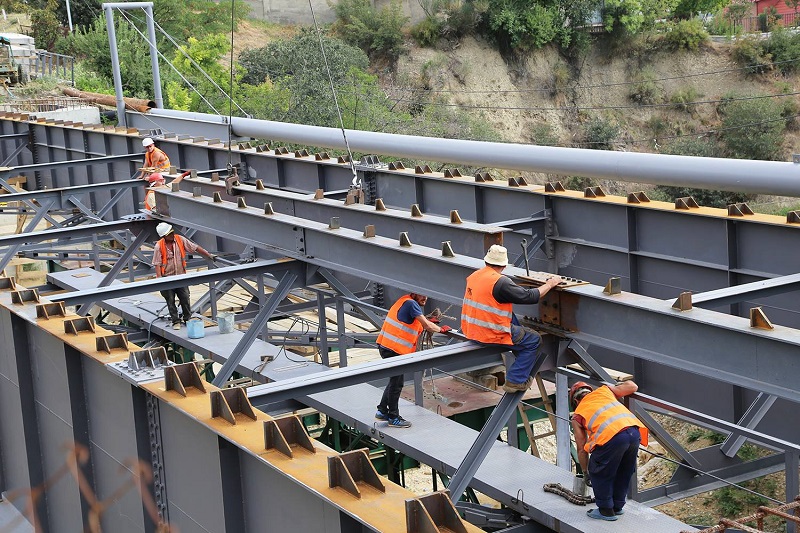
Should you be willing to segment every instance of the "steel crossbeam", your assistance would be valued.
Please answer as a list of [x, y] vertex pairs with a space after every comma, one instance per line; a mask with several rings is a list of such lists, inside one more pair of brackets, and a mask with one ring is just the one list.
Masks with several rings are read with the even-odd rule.
[[127, 154], [95, 157], [89, 158], [52, 162], [18, 166], [14, 167], [0, 168], [0, 178], [5, 178], [15, 175], [64, 168], [72, 168], [85, 166], [98, 165], [137, 159], [143, 157], [140, 152], [135, 154]]
[[800, 290], [800, 274], [794, 274], [766, 280], [748, 283], [692, 295], [692, 304], [696, 306], [709, 307], [720, 307], [749, 300], [751, 301], [789, 292]]
[[[675, 311], [668, 302], [630, 293], [608, 296], [597, 285], [583, 285], [560, 291], [561, 326], [567, 328], [564, 334], [575, 339], [754, 390], [759, 390], [794, 401], [800, 401], [800, 392], [795, 385], [800, 379], [800, 330], [778, 327], [768, 332], [749, 327], [749, 320], [698, 308], [685, 312]], [[467, 276], [484, 265], [482, 261], [468, 257], [441, 257], [440, 251], [415, 245], [406, 246], [382, 237], [365, 238], [362, 234], [345, 228], [331, 229], [326, 225], [281, 214], [265, 215], [255, 208], [240, 208], [228, 202], [216, 203], [206, 197], [194, 198], [183, 192], [157, 193], [175, 222], [223, 237], [235, 234], [240, 241], [318, 265], [359, 276], [406, 290], [423, 292], [434, 298], [457, 304], [461, 302]], [[522, 270], [510, 267], [504, 272], [509, 275], [522, 274]]]
[[275, 212], [328, 224], [334, 218], [338, 218], [342, 227], [363, 231], [366, 226], [373, 225], [377, 235], [395, 238], [402, 232], [407, 232], [411, 240], [425, 246], [436, 248], [442, 246], [443, 241], [450, 241], [457, 248], [457, 252], [475, 257], [482, 257], [490, 244], [503, 244], [503, 235], [509, 229], [466, 221], [454, 222], [443, 217], [430, 215], [414, 216], [405, 211], [388, 208], [379, 212], [374, 206], [362, 204], [345, 205], [342, 201], [326, 198], [315, 199], [314, 195], [304, 194], [273, 188], [259, 190], [249, 184], [234, 186], [231, 195], [227, 194], [224, 181], [212, 182], [206, 179], [185, 178], [180, 184], [181, 190], [194, 193], [194, 188], [199, 188], [202, 195], [211, 197], [217, 192], [226, 200], [236, 202], [238, 198], [244, 198], [247, 204], [263, 209], [265, 203], [271, 203]]
[[125, 190], [143, 186], [142, 180], [136, 179], [131, 180], [111, 181], [87, 185], [20, 192], [12, 192], [2, 196], [2, 202], [22, 201], [20, 202], [35, 200], [41, 203], [53, 201], [51, 209], [57, 210], [70, 209], [77, 207], [76, 202], [78, 197], [88, 194], [104, 191], [117, 190]]
[[502, 362], [497, 347], [489, 347], [470, 342], [457, 343], [416, 352], [400, 357], [368, 362], [355, 366], [344, 367], [250, 387], [246, 390], [248, 397], [255, 407], [285, 400], [300, 398], [320, 392], [363, 383], [404, 373], [411, 373], [435, 367], [448, 370], [452, 367], [463, 368], [475, 365], [494, 365]]
[[232, 276], [238, 277], [261, 274], [270, 271], [290, 269], [297, 265], [293, 263], [284, 261], [258, 261], [240, 265], [230, 266], [178, 275], [170, 276], [123, 284], [116, 284], [105, 287], [59, 294], [58, 301], [63, 301], [65, 306], [79, 305], [97, 301], [116, 298], [198, 284], [225, 279]]

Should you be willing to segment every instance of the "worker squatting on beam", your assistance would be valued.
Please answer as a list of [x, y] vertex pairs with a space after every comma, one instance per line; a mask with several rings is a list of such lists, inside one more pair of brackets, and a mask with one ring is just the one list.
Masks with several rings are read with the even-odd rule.
[[541, 337], [538, 333], [524, 329], [519, 323], [513, 312], [512, 304], [534, 304], [561, 282], [561, 277], [556, 275], [547, 280], [541, 287], [529, 289], [521, 287], [501, 273], [509, 263], [506, 247], [492, 244], [484, 258], [485, 266], [468, 276], [462, 311], [462, 330], [468, 339], [484, 344], [495, 344], [505, 346], [515, 354], [515, 361], [507, 371], [504, 390], [508, 392], [526, 391], [531, 385], [534, 379], [531, 375], [541, 342]]
[[159, 172], [163, 173], [168, 171], [171, 164], [167, 155], [160, 149], [156, 147], [152, 138], [147, 137], [142, 140], [142, 144], [145, 150], [145, 156], [144, 163], [139, 179], [145, 179], [154, 172]]
[[[180, 235], [175, 235], [172, 225], [162, 222], [156, 227], [157, 235], [162, 238], [155, 245], [152, 263], [155, 268], [157, 277], [186, 274], [186, 253], [197, 253], [213, 262], [217, 257], [192, 241]], [[183, 322], [186, 323], [191, 317], [190, 295], [188, 286], [159, 291], [166, 301], [173, 329], [178, 330], [182, 327], [175, 300], [176, 295], [181, 305]]]
[[574, 433], [579, 462], [588, 484], [592, 486], [598, 508], [587, 511], [587, 517], [614, 522], [622, 514], [631, 480], [634, 473], [640, 444], [648, 446], [648, 430], [618, 399], [637, 392], [638, 386], [632, 381], [625, 381], [615, 385], [603, 385], [594, 390], [587, 383], [580, 381], [571, 386], [569, 395], [571, 405], [575, 410], [571, 422]]
[[[422, 307], [427, 301], [427, 296], [421, 294], [411, 293], [399, 298], [388, 311], [377, 340], [380, 355], [382, 359], [413, 353], [416, 349], [419, 336], [423, 330], [432, 333], [445, 333], [452, 328], [445, 325], [440, 326], [428, 319], [424, 314]], [[404, 380], [403, 374], [391, 377], [384, 391], [375, 415], [375, 419], [387, 421], [389, 426], [402, 428], [410, 427], [411, 423], [401, 417], [399, 413], [399, 400], [402, 391]]]

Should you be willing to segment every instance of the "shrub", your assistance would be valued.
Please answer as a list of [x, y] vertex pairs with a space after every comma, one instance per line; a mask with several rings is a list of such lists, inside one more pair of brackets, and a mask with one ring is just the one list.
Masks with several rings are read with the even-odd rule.
[[433, 17], [427, 16], [411, 29], [411, 36], [421, 47], [430, 47], [434, 46], [440, 37], [441, 31], [441, 24]]
[[55, 0], [49, 0], [45, 9], [40, 9], [34, 10], [31, 14], [31, 25], [33, 32], [33, 36], [38, 47], [52, 51], [58, 38], [63, 35], [62, 28], [55, 12], [57, 7]]
[[783, 107], [781, 102], [776, 102], [771, 99], [764, 98], [749, 100], [738, 100], [721, 104], [719, 109], [724, 115], [722, 126], [721, 137], [731, 157], [747, 159], [777, 160], [782, 158], [782, 146], [786, 126], [785, 119], [782, 115]]
[[772, 69], [772, 55], [766, 50], [761, 42], [755, 36], [749, 35], [741, 39], [738, 39], [733, 46], [731, 51], [733, 59], [750, 74], [761, 74]]
[[778, 27], [772, 32], [769, 39], [763, 42], [762, 47], [771, 57], [775, 68], [779, 69], [782, 73], [787, 75], [796, 72], [800, 67], [797, 60], [800, 58], [800, 36], [782, 27]]
[[651, 105], [661, 102], [663, 98], [663, 90], [656, 80], [657, 78], [654, 72], [649, 69], [645, 69], [640, 73], [632, 86], [629, 98], [633, 101], [645, 105]]
[[531, 134], [532, 138], [532, 143], [541, 146], [554, 146], [558, 145], [559, 140], [549, 123], [543, 122], [541, 123], [537, 123], [533, 126]]
[[603, 150], [611, 150], [613, 141], [617, 138], [620, 132], [619, 126], [612, 121], [601, 117], [595, 117], [588, 122], [584, 131], [585, 140], [587, 148]]
[[706, 44], [709, 40], [709, 35], [704, 28], [701, 19], [682, 20], [668, 26], [668, 30], [664, 37], [664, 41], [666, 46], [674, 50], [679, 50], [683, 49], [693, 51], [699, 50], [701, 44]]
[[777, 9], [774, 5], [767, 7], [763, 12], [758, 15], [759, 29], [763, 32], [769, 32], [778, 27], [782, 18]]
[[399, 2], [394, 2], [381, 9], [375, 8], [370, 0], [340, 0], [332, 7], [338, 19], [333, 25], [333, 31], [340, 36], [347, 42], [362, 49], [373, 59], [382, 59], [394, 63], [404, 50], [402, 29], [409, 18], [403, 16]]
[[512, 0], [508, 2], [491, 2], [487, 14], [488, 26], [497, 39], [501, 49], [517, 52], [522, 52], [542, 47], [554, 40], [559, 30], [557, 9], [521, 0]]
[[560, 62], [553, 68], [550, 76], [549, 89], [549, 93], [552, 98], [562, 97], [566, 94], [571, 76], [569, 66], [564, 63]]
[[676, 109], [683, 111], [693, 112], [695, 108], [691, 104], [697, 100], [701, 96], [693, 86], [687, 86], [676, 91], [670, 98], [670, 102], [674, 104]]

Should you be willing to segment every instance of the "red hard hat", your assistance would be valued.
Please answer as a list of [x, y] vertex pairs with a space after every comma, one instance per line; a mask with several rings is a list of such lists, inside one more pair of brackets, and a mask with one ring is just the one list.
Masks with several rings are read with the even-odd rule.
[[569, 398], [570, 404], [574, 406], [573, 400], [576, 393], [581, 389], [588, 389], [591, 391], [592, 389], [590, 385], [582, 381], [579, 381], [572, 385], [569, 392]]
[[165, 179], [161, 173], [152, 173], [146, 178], [148, 182], [152, 183], [156, 181], [165, 181]]

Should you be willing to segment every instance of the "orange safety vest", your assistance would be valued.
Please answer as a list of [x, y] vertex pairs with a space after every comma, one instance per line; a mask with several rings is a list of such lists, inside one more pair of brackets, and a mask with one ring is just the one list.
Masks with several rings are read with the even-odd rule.
[[[152, 152], [148, 151], [145, 154], [144, 168], [155, 168], [159, 171], [168, 171], [170, 167], [170, 162], [168, 157], [163, 151], [158, 148], [154, 148]], [[153, 163], [154, 156], [158, 152], [163, 156], [162, 163], [158, 166]]]
[[411, 353], [415, 351], [418, 338], [423, 329], [422, 323], [415, 319], [411, 324], [407, 324], [401, 321], [398, 317], [398, 313], [403, 304], [407, 301], [412, 300], [411, 295], [406, 295], [398, 299], [390, 309], [382, 326], [377, 342], [381, 346], [391, 350], [398, 354], [402, 355]]
[[[166, 242], [164, 238], [159, 240], [161, 252], [161, 256], [160, 275], [163, 276], [165, 275], [166, 267], [168, 259], [167, 258], [167, 251]], [[181, 259], [184, 270], [186, 269], [186, 255], [185, 248], [180, 236], [176, 235], [174, 239], [177, 244]]]
[[462, 307], [462, 331], [467, 338], [483, 343], [512, 345], [511, 330], [513, 307], [511, 303], [500, 303], [493, 297], [492, 292], [495, 285], [502, 275], [487, 266], [468, 276], [466, 290]]
[[153, 211], [152, 210], [155, 208], [156, 204], [154, 190], [148, 189], [146, 192], [144, 203], [145, 209]]
[[587, 441], [584, 447], [585, 451], [590, 452], [597, 446], [605, 444], [613, 438], [619, 432], [628, 427], [635, 426], [640, 428], [641, 442], [643, 446], [648, 446], [648, 430], [618, 399], [607, 386], [602, 386], [588, 394], [581, 400], [574, 412], [583, 417], [585, 421], [588, 435]]

